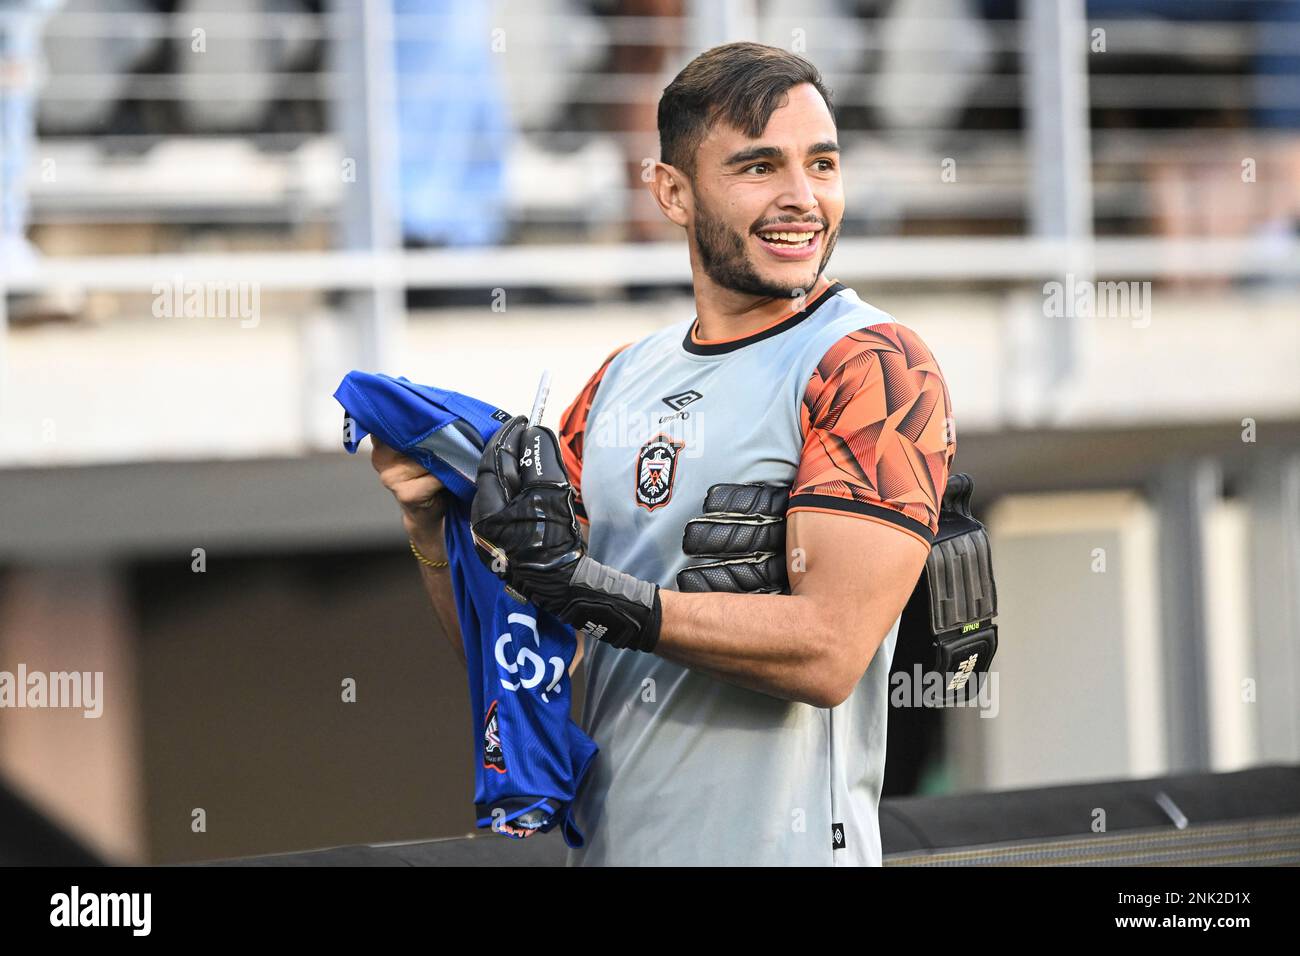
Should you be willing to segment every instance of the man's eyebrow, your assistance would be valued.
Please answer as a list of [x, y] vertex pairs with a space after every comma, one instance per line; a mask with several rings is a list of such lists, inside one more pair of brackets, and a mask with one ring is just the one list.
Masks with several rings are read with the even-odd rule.
[[[758, 146], [744, 149], [733, 154], [722, 162], [724, 166], [732, 166], [742, 164], [748, 164], [762, 159], [777, 160], [783, 159], [785, 155], [781, 148], [773, 146]], [[812, 145], [806, 153], [810, 155], [841, 152], [838, 144], [832, 141], [823, 141]]]
[[784, 152], [779, 147], [771, 146], [759, 146], [744, 149], [733, 154], [722, 162], [724, 166], [731, 166], [743, 163], [750, 163], [762, 159], [780, 159], [784, 158]]

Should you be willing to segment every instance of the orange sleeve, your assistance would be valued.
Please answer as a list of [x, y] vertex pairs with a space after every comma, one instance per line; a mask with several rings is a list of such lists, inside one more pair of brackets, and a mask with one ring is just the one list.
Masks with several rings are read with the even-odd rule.
[[562, 459], [569, 479], [575, 490], [575, 511], [580, 521], [587, 524], [588, 520], [582, 499], [581, 482], [584, 442], [588, 417], [598, 388], [611, 361], [617, 355], [632, 343], [625, 343], [610, 353], [590, 378], [574, 400], [562, 413], [558, 437]]
[[801, 426], [804, 442], [787, 512], [806, 510], [846, 513], [895, 526], [930, 545], [937, 531], [939, 510], [956, 449], [951, 403], [945, 379], [932, 353], [913, 330], [888, 321], [860, 329], [843, 337], [825, 353], [806, 385], [801, 410]]

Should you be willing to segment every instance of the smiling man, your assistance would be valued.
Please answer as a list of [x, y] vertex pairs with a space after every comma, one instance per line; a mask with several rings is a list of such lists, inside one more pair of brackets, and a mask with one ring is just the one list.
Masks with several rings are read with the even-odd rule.
[[563, 414], [560, 436], [518, 418], [500, 430], [481, 463], [472, 524], [482, 554], [513, 588], [571, 623], [585, 639], [587, 689], [582, 725], [601, 749], [574, 807], [588, 844], [569, 857], [575, 864], [724, 864], [877, 865], [881, 860], [878, 808], [885, 760], [888, 673], [901, 614], [927, 558], [956, 445], [950, 401], [940, 368], [920, 337], [824, 275], [842, 220], [845, 203], [831, 98], [810, 62], [778, 48], [740, 42], [712, 49], [691, 62], [665, 90], [658, 110], [662, 153], [650, 189], [664, 215], [686, 232], [697, 315], [612, 352]]

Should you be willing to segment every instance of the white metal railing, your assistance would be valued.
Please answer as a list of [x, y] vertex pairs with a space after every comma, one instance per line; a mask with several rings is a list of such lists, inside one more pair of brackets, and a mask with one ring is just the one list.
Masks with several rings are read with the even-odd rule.
[[[683, 243], [664, 242], [637, 244], [554, 244], [389, 253], [349, 252], [302, 252], [52, 257], [10, 272], [2, 283], [12, 292], [34, 291], [55, 286], [92, 290], [149, 292], [155, 285], [175, 282], [254, 283], [265, 290], [362, 290], [430, 286], [453, 288], [517, 288], [523, 286], [598, 286], [628, 283], [680, 283], [691, 279]], [[1300, 281], [1300, 240], [1209, 240], [1099, 239], [1092, 242], [1026, 238], [840, 239], [829, 270], [857, 281], [1031, 281], [1058, 278], [1068, 271], [1085, 269], [1097, 277], [1155, 280], [1193, 276], [1258, 276]]]
[[[826, 60], [827, 76], [842, 78], [835, 92], [840, 111], [859, 112], [843, 130], [852, 164], [854, 127], [865, 118], [872, 140], [897, 154], [871, 171], [881, 198], [879, 207], [869, 199], [850, 210], [852, 228], [941, 220], [1004, 223], [997, 233], [1025, 222], [1034, 199], [1027, 185], [1034, 163], [1021, 128], [993, 130], [947, 124], [894, 125], [880, 121], [879, 110], [911, 94], [922, 104], [939, 91], [966, 84], [965, 108], [1013, 112], [1027, 106], [1020, 63], [1013, 55], [1026, 47], [1017, 22], [974, 20], [985, 59], [976, 64], [957, 60], [970, 34], [952, 31], [952, 20], [914, 20], [902, 35], [885, 19], [828, 18], [822, 6], [787, 16], [779, 3], [765, 16], [761, 5], [739, 4], [755, 34], [771, 43], [786, 40], [787, 24], [805, 32], [809, 57]], [[614, 130], [575, 130], [563, 104], [609, 107], [645, 97], [642, 77], [601, 71], [601, 58], [615, 44], [664, 44], [674, 66], [685, 60], [701, 33], [697, 20], [718, 15], [710, 4], [698, 4], [688, 22], [667, 22], [657, 18], [576, 16], [567, 4], [499, 5], [494, 23], [505, 24], [509, 55], [500, 57], [500, 70], [518, 131], [599, 138], [623, 146], [633, 134]], [[1241, 63], [1262, 46], [1281, 51], [1300, 48], [1300, 28], [1283, 22], [1263, 31], [1237, 22], [1201, 23], [1104, 19], [1087, 22], [1107, 32], [1108, 52], [1090, 56], [1087, 92], [1092, 107], [1144, 111], [1217, 105], [1242, 112], [1251, 104], [1246, 73], [1187, 76], [1107, 72], [1105, 57], [1177, 55], [1209, 64]], [[330, 62], [309, 71], [173, 72], [131, 76], [118, 95], [132, 100], [199, 103], [273, 90], [275, 98], [329, 102], [339, 88], [355, 80]], [[160, 223], [302, 222], [274, 203], [231, 213], [164, 194], [126, 209], [111, 197], [82, 196], [88, 222], [146, 222], [152, 209]], [[45, 29], [49, 39], [131, 37], [154, 43], [190, 43], [195, 14], [131, 16], [71, 9], [56, 12]], [[200, 20], [213, 37], [250, 42], [292, 34], [299, 42], [328, 43], [338, 34], [340, 12], [322, 14], [266, 12], [253, 17], [204, 11]], [[202, 141], [211, 134], [200, 127], [188, 132], [84, 133], [78, 141], [115, 148], [133, 144], [137, 155], [83, 156], [87, 176], [134, 164], [152, 175], [147, 148], [170, 139]], [[593, 221], [578, 195], [561, 203], [537, 203], [523, 195], [507, 197], [509, 217], [517, 221], [589, 227]], [[52, 70], [39, 94], [46, 103], [73, 102], [101, 91], [103, 73]], [[924, 55], [902, 85], [877, 83], [867, 67], [889, 49]], [[35, 184], [34, 222], [74, 222], [77, 204], [59, 201], [57, 189]], [[1168, 138], [1160, 128], [1095, 130], [1099, 162], [1120, 165], [1128, 160], [1104, 148], [1115, 136], [1126, 135], [1140, 146]], [[1129, 174], [1121, 194], [1112, 186], [1094, 197], [1099, 212], [1121, 216], [1147, 184]], [[455, 78], [433, 68], [403, 80], [407, 95], [439, 95]], [[968, 185], [999, 184], [997, 189], [958, 192], [939, 179], [938, 162], [955, 155]], [[547, 188], [536, 154], [511, 157], [523, 165], [513, 180]], [[635, 191], [629, 185], [601, 198], [605, 206], [637, 217], [650, 215], [628, 202]], [[247, 138], [260, 149], [331, 132], [297, 134], [250, 133]], [[396, 33], [438, 29], [437, 17], [394, 16]], [[309, 213], [313, 222], [345, 214], [336, 198]], [[572, 161], [562, 152], [543, 153], [544, 161], [558, 166]], [[575, 30], [586, 44], [581, 58], [571, 50]], [[523, 27], [536, 21], [551, 25], [538, 32]], [[199, 182], [203, 170], [182, 165]], [[535, 20], [519, 20], [536, 6]]]
[[[1215, 143], [1221, 134], [1132, 126], [1089, 131], [1089, 108], [1119, 105], [1139, 116], [1159, 108], [1203, 107], [1208, 98], [1240, 113], [1250, 104], [1240, 75], [1183, 79], [1116, 71], [1081, 50], [1083, 0], [1041, 0], [1025, 22], [977, 22], [954, 34], [950, 21], [913, 21], [905, 31], [881, 19], [758, 16], [755, 3], [695, 4], [688, 22], [576, 17], [564, 2], [538, 2], [500, 10], [509, 55], [494, 61], [515, 114], [507, 216], [542, 237], [600, 236], [602, 228], [636, 212], [624, 169], [638, 134], [575, 118], [580, 107], [603, 109], [647, 96], [644, 77], [607, 72], [601, 61], [614, 43], [668, 43], [663, 81], [701, 44], [744, 36], [788, 44], [791, 26], [807, 33], [806, 50], [835, 88], [852, 202], [832, 270], [850, 280], [1038, 282], [1072, 273], [1089, 277], [1261, 276], [1288, 283], [1300, 280], [1300, 255], [1294, 238], [1089, 238], [1101, 217], [1145, 212], [1146, 183], [1136, 169], [1150, 146]], [[248, 145], [234, 175], [214, 177], [176, 142], [202, 149], [232, 142], [199, 128], [176, 134], [134, 133], [51, 138], [47, 146], [73, 150], [55, 182], [35, 188], [38, 216], [74, 223], [80, 207], [97, 222], [337, 224], [339, 252], [292, 251], [293, 234], [276, 233], [272, 251], [222, 254], [184, 252], [152, 256], [76, 256], [0, 267], [0, 292], [32, 292], [53, 287], [147, 292], [171, 281], [248, 282], [269, 290], [346, 291], [366, 363], [378, 366], [402, 325], [402, 287], [493, 288], [678, 283], [690, 279], [681, 243], [518, 243], [502, 247], [403, 253], [391, 193], [396, 157], [392, 36], [438, 24], [393, 16], [384, 0], [341, 1], [309, 21], [203, 16], [212, 34], [254, 40], [285, 32], [326, 44], [331, 55], [310, 71], [252, 70], [130, 77], [119, 95], [175, 104], [242, 92], [328, 104], [329, 128], [296, 136], [295, 155], [274, 157], [265, 131], [237, 139]], [[1164, 51], [1216, 63], [1238, 63], [1260, 44], [1290, 35], [1288, 25], [1263, 35], [1234, 24], [1218, 38], [1211, 23], [1167, 29]], [[1149, 21], [1102, 21], [1112, 52], [1160, 52], [1160, 37]], [[74, 102], [104, 78], [82, 68], [51, 74], [44, 93], [50, 102]], [[140, 24], [66, 11], [51, 21], [55, 32], [129, 31]], [[144, 33], [151, 42], [186, 42], [190, 18], [153, 18]], [[546, 147], [542, 133], [575, 135], [607, 147], [596, 157]], [[1074, 333], [1066, 322], [1050, 328], [1059, 346], [1052, 382], [1068, 379]], [[438, 66], [402, 80], [410, 94], [441, 95], [447, 79]], [[941, 93], [949, 108], [915, 116], [880, 109], [902, 103], [922, 107]], [[357, 159], [358, 181], [337, 189], [339, 156]], [[893, 51], [893, 85], [863, 69]], [[613, 173], [592, 200], [592, 162]], [[924, 238], [934, 222], [973, 238]], [[120, 185], [131, 197], [83, 187], [96, 181]], [[940, 175], [944, 160], [956, 161], [955, 183]], [[963, 118], [972, 108], [989, 114], [975, 122]], [[145, 148], [125, 155], [99, 146]], [[907, 232], [906, 238], [861, 238]]]

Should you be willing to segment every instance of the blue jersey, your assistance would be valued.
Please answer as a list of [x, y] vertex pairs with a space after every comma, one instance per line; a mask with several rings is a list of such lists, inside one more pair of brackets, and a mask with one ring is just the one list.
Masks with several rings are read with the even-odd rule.
[[511, 416], [495, 407], [456, 392], [415, 384], [402, 377], [351, 371], [333, 395], [345, 409], [344, 447], [352, 454], [367, 433], [418, 462], [445, 484], [452, 496], [445, 522], [447, 555], [467, 663], [472, 712], [477, 826], [490, 828], [496, 820], [518, 827], [548, 831], [559, 824], [570, 848], [584, 845], [569, 808], [598, 748], [571, 719], [568, 669], [577, 648], [573, 628], [536, 606], [517, 602], [475, 553], [469, 522], [477, 467], [487, 441]]

